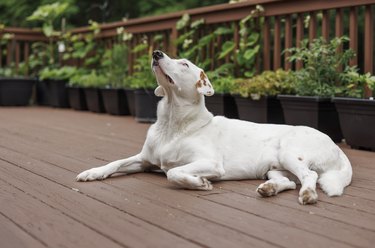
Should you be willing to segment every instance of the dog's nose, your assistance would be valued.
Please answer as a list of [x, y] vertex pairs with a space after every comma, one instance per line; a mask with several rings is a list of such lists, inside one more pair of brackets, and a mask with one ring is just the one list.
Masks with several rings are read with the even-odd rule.
[[155, 50], [152, 55], [153, 59], [156, 61], [157, 61], [162, 58], [163, 58], [164, 55], [163, 52], [159, 51], [160, 50]]

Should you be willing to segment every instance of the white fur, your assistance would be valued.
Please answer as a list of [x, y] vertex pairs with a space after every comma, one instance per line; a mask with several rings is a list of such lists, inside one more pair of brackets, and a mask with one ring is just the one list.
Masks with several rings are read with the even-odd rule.
[[106, 165], [88, 170], [81, 173], [77, 176], [77, 181], [85, 181], [103, 179], [117, 172], [133, 173], [144, 171], [152, 166], [156, 166], [162, 169], [167, 175], [169, 181], [183, 188], [206, 190], [212, 189], [211, 180], [270, 179], [258, 187], [257, 192], [263, 196], [275, 195], [284, 190], [296, 188], [295, 182], [300, 182], [302, 186], [299, 195], [299, 203], [308, 204], [317, 202], [316, 185], [318, 179], [322, 189], [330, 196], [341, 195], [344, 188], [351, 183], [352, 170], [349, 160], [336, 144], [326, 135], [312, 128], [300, 126], [261, 124], [238, 120], [230, 119], [220, 116], [214, 117], [206, 108], [204, 102], [204, 95], [213, 95], [212, 85], [201, 69], [186, 60], [174, 60], [164, 54], [163, 58], [153, 62], [152, 68], [155, 74], [159, 85], [154, 94], [164, 97], [159, 103], [157, 113], [157, 122], [150, 127], [142, 151], [133, 157], [112, 162]]

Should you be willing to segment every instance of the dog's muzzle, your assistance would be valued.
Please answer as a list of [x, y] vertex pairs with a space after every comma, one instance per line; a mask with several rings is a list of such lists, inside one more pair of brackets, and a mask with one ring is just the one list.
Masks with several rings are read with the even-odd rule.
[[158, 60], [159, 60], [164, 57], [164, 56], [163, 52], [159, 51], [160, 50], [155, 50], [152, 54], [153, 61], [153, 65], [156, 66], [158, 65]]

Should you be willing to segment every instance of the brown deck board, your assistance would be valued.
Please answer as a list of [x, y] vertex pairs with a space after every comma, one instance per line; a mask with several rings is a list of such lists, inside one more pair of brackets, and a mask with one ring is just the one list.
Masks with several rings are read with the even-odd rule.
[[[17, 247], [17, 248], [40, 247], [46, 247], [46, 246], [43, 242], [39, 241], [24, 230], [24, 229], [13, 222], [1, 213], [0, 214], [0, 233], [1, 247], [4, 248], [12, 248]], [[4, 204], [2, 201], [0, 204]]]
[[353, 182], [342, 197], [329, 198], [319, 190], [319, 202], [312, 206], [302, 206], [297, 203], [298, 190], [289, 191], [272, 198], [261, 198], [254, 192], [261, 180], [226, 182], [216, 182], [212, 192], [181, 190], [169, 184], [164, 174], [146, 173], [118, 177], [99, 182], [81, 183], [73, 181], [76, 174], [82, 170], [137, 153], [141, 149], [149, 125], [136, 123], [132, 117], [119, 117], [68, 110], [33, 107], [29, 108], [0, 108], [0, 222], [0, 241], [7, 240], [1, 247], [55, 247], [59, 245], [69, 247], [164, 247], [347, 247], [371, 247], [375, 240], [375, 153], [348, 149], [347, 145], [342, 146], [352, 163], [354, 172]]

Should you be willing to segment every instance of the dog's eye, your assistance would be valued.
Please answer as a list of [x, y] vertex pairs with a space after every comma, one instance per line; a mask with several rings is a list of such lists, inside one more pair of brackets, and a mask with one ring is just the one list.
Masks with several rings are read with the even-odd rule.
[[182, 63], [182, 65], [187, 67], [188, 69], [189, 67], [190, 66], [186, 63]]

